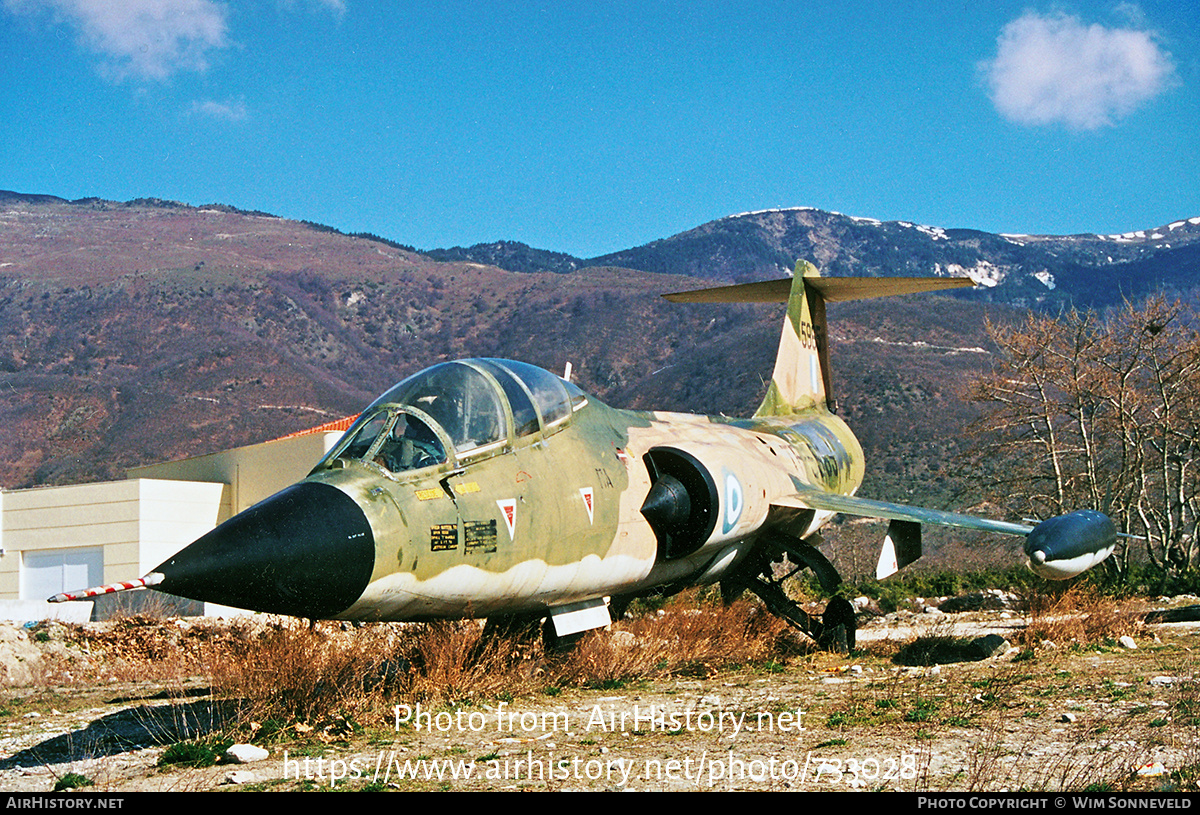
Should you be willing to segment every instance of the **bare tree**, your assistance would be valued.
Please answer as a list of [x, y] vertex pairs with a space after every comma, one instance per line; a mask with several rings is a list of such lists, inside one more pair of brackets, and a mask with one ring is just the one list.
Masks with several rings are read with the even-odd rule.
[[[994, 369], [973, 383], [971, 397], [987, 406], [976, 426], [978, 459], [988, 464], [1002, 503], [1023, 514], [1041, 518], [1088, 506], [1108, 511], [1123, 532], [1143, 538], [1146, 557], [1165, 577], [1179, 575], [1198, 566], [1200, 522], [1200, 344], [1196, 314], [1182, 304], [1155, 297], [1139, 307], [1129, 304], [1104, 318], [1092, 312], [1071, 311], [1057, 318], [1031, 314], [1020, 325], [989, 324], [988, 331], [1001, 352]], [[1133, 549], [1123, 545], [1108, 567], [1120, 575], [1126, 574]]]

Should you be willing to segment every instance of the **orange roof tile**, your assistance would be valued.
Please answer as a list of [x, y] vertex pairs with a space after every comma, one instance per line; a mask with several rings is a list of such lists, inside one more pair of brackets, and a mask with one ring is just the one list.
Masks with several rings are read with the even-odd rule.
[[317, 426], [289, 434], [272, 440], [273, 441], [278, 441], [326, 432], [343, 432], [350, 427], [360, 414], [355, 414]]

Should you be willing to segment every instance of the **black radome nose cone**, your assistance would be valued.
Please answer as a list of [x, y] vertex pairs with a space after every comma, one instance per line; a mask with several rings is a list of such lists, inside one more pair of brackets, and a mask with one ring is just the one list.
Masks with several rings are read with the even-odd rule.
[[156, 589], [174, 595], [251, 610], [312, 618], [332, 616], [354, 604], [368, 584], [374, 567], [375, 547], [370, 524], [358, 504], [339, 489], [322, 483], [300, 482], [268, 498], [223, 523], [153, 570], [165, 576]]

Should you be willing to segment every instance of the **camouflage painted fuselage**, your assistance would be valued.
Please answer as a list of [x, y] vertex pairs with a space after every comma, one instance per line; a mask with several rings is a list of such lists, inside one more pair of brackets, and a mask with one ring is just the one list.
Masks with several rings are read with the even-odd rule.
[[[421, 620], [452, 616], [484, 616], [541, 610], [593, 598], [637, 592], [678, 581], [715, 580], [743, 556], [768, 521], [773, 499], [795, 493], [798, 483], [851, 495], [863, 476], [861, 448], [844, 421], [817, 409], [805, 415], [733, 421], [693, 415], [616, 410], [590, 397], [557, 432], [524, 440], [488, 458], [463, 466], [451, 461], [434, 469], [396, 475], [369, 461], [352, 461], [316, 471], [307, 479], [337, 487], [363, 508], [375, 539], [375, 563], [369, 584], [355, 604], [334, 616], [347, 619]], [[641, 510], [653, 483], [646, 455], [662, 449], [684, 452], [702, 464], [715, 481], [717, 498], [711, 532], [682, 557], [662, 557], [660, 540]], [[831, 514], [802, 511], [769, 522], [803, 539]]]

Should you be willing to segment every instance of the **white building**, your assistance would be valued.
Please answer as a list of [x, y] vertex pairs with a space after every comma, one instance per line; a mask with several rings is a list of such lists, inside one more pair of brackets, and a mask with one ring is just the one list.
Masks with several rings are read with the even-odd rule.
[[[276, 440], [217, 453], [129, 470], [129, 480], [0, 492], [0, 619], [86, 618], [91, 603], [47, 604], [46, 598], [60, 592], [139, 578], [224, 520], [304, 477], [335, 443], [354, 416]], [[92, 619], [107, 616], [117, 609], [133, 610], [146, 605], [162, 606], [183, 613], [220, 613], [223, 609], [142, 590], [96, 598]]]

